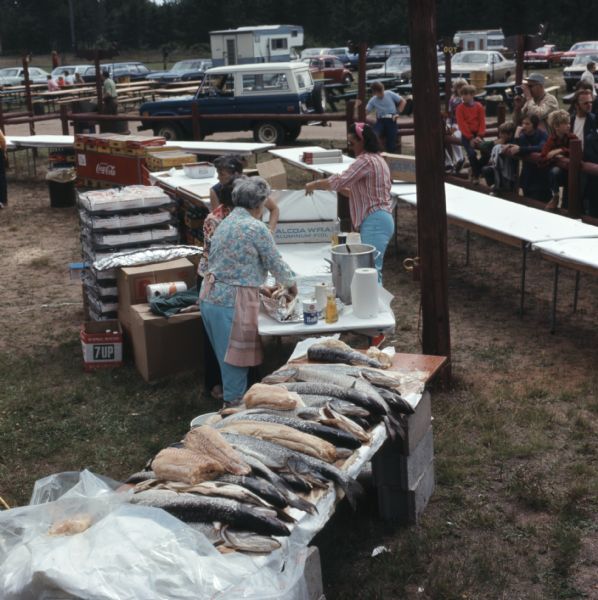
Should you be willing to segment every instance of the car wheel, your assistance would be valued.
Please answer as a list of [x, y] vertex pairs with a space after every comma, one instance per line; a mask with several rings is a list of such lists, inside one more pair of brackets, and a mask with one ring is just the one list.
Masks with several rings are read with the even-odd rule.
[[299, 136], [301, 132], [301, 125], [297, 125], [299, 126], [294, 126], [285, 130], [285, 140], [288, 142], [292, 142], [296, 140]]
[[262, 122], [255, 125], [253, 132], [254, 141], [261, 143], [266, 143], [278, 145], [282, 144], [285, 140], [285, 130], [279, 123], [273, 122]]
[[182, 140], [182, 135], [180, 130], [178, 126], [174, 123], [170, 122], [165, 122], [162, 124], [158, 125], [154, 131], [155, 135], [163, 137], [168, 141]]
[[348, 74], [343, 78], [343, 83], [348, 85], [352, 83], [353, 82], [353, 78], [352, 75]]
[[317, 113], [321, 113], [326, 112], [326, 97], [324, 88], [321, 84], [317, 84], [312, 91], [312, 105]]

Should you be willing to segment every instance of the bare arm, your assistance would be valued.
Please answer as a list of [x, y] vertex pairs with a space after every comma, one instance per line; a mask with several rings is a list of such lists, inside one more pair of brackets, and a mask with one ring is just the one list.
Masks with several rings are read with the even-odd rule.
[[212, 211], [218, 207], [220, 203], [220, 202], [216, 194], [213, 189], [210, 189], [210, 206]]
[[277, 224], [279, 220], [280, 211], [278, 206], [274, 200], [270, 196], [265, 202], [265, 207], [268, 209], [270, 213], [268, 225], [269, 230], [273, 233], [276, 229]]

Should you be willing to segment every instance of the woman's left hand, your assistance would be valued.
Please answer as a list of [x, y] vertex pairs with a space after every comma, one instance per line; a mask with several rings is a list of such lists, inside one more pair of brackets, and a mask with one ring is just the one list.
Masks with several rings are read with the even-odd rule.
[[305, 194], [308, 195], [312, 195], [316, 189], [316, 181], [312, 181], [305, 184]]

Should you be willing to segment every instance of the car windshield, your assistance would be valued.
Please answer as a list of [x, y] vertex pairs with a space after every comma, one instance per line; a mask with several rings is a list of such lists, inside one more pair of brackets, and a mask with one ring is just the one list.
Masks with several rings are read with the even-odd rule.
[[598, 62], [598, 53], [593, 54], [581, 54], [576, 56], [573, 61], [572, 65], [579, 66], [586, 66], [588, 62], [592, 61], [593, 62]]
[[489, 58], [487, 54], [483, 53], [471, 53], [469, 54], [461, 53], [455, 55], [452, 60], [452, 64], [485, 64], [489, 62]]
[[[328, 49], [322, 48], [310, 48], [303, 50], [301, 53], [301, 59], [303, 59], [307, 57], [318, 56], [321, 54], [328, 53]], [[325, 50], [327, 52], [322, 52]]]
[[598, 48], [598, 42], [585, 42], [581, 43], [577, 43], [572, 46], [570, 50], [571, 51], [577, 51], [585, 49], [589, 49]]
[[199, 68], [200, 63], [195, 61], [180, 61], [175, 63], [171, 69], [172, 72], [183, 72], [185, 71]]
[[19, 70], [20, 69], [14, 68], [7, 68], [3, 69], [0, 69], [0, 77], [11, 77], [18, 76]]
[[545, 47], [540, 47], [535, 50], [536, 53], [541, 54], [547, 54], [549, 53], [549, 49]]
[[385, 64], [387, 68], [410, 67], [410, 57], [406, 56], [395, 55], [391, 55], [387, 60]]

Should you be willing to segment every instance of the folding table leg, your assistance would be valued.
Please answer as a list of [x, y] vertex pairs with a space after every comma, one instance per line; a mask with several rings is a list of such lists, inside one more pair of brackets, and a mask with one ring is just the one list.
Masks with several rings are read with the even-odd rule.
[[397, 255], [399, 254], [398, 241], [398, 201], [395, 204], [393, 211], [394, 225], [394, 241], [395, 251]]
[[520, 302], [520, 311], [519, 309], [520, 316], [523, 316], [524, 310], [525, 291], [526, 271], [526, 264], [528, 244], [526, 242], [522, 242], [522, 264], [521, 279]]
[[578, 297], [579, 291], [580, 275], [580, 271], [576, 271], [575, 285], [574, 294], [573, 307], [573, 311], [575, 312], [577, 311]]
[[553, 334], [555, 333], [556, 325], [556, 310], [558, 290], [559, 266], [557, 263], [555, 266], [553, 288], [552, 310], [551, 315], [551, 324], [550, 333]]

